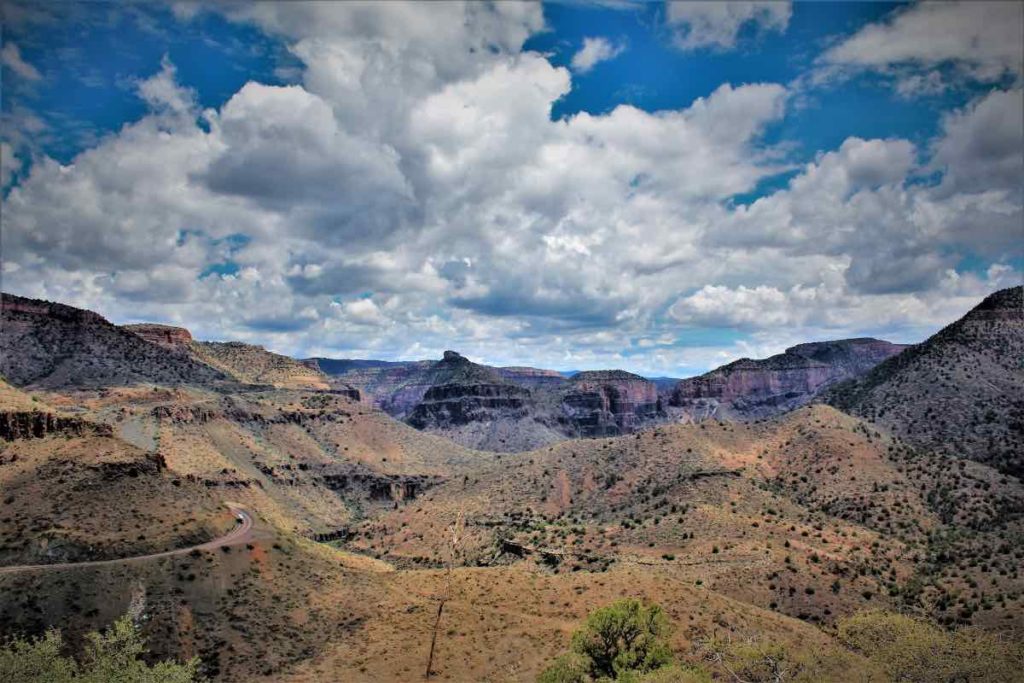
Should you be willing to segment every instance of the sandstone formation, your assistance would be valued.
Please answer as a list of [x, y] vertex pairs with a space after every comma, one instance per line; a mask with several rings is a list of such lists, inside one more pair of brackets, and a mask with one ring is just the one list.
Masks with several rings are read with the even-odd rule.
[[502, 377], [516, 384], [530, 388], [539, 387], [549, 388], [563, 385], [568, 381], [561, 373], [551, 370], [528, 367], [502, 367], [497, 369]]
[[187, 329], [173, 326], [151, 323], [123, 325], [122, 328], [134, 333], [147, 341], [169, 349], [186, 351], [192, 340], [192, 335]]
[[491, 368], [475, 364], [454, 351], [445, 351], [442, 359], [430, 371], [426, 390], [410, 412], [406, 421], [418, 429], [431, 428], [443, 429], [462, 426], [472, 422], [481, 422], [502, 419], [521, 419], [529, 414], [530, 390], [512, 384]]
[[332, 387], [344, 383], [358, 388], [365, 400], [420, 430], [436, 432], [472, 448], [507, 452], [534, 448], [569, 438], [602, 436], [627, 433], [666, 418], [653, 383], [641, 377], [621, 371], [583, 372], [569, 379], [557, 371], [527, 367], [492, 367], [473, 363], [455, 351], [446, 351], [440, 361], [391, 362], [367, 360], [310, 359], [331, 376]]
[[446, 351], [443, 358], [381, 402], [382, 407], [416, 428], [443, 434], [467, 446], [486, 450], [507, 451], [534, 448], [568, 438], [605, 436], [629, 433], [665, 417], [654, 384], [643, 378], [623, 371], [582, 372], [567, 380], [556, 372], [526, 368], [493, 368], [473, 363], [454, 351]]
[[800, 344], [787, 349], [784, 353], [761, 360], [741, 359], [700, 376], [679, 381], [671, 394], [670, 405], [687, 418], [700, 420], [709, 417], [732, 419], [762, 418], [786, 412], [807, 403], [823, 390], [837, 382], [861, 375], [879, 363], [901, 352], [906, 346], [869, 338]]
[[561, 414], [558, 418], [575, 434], [588, 437], [611, 436], [632, 432], [653, 420], [664, 417], [664, 412], [654, 383], [634, 374], [618, 370], [580, 372], [573, 376], [561, 395]]

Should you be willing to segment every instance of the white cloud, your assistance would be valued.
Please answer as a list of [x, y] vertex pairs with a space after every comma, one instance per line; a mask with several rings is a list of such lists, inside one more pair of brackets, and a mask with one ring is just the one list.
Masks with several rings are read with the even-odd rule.
[[196, 107], [196, 96], [194, 91], [180, 86], [176, 79], [176, 68], [165, 54], [161, 61], [161, 71], [146, 79], [140, 80], [137, 85], [138, 94], [150, 107], [154, 112], [164, 112], [177, 116], [193, 113]]
[[791, 3], [786, 0], [749, 1], [745, 0], [720, 1], [716, 0], [668, 0], [666, 7], [666, 20], [673, 33], [673, 42], [682, 49], [712, 48], [729, 49], [735, 47], [741, 29], [751, 24], [761, 31], [785, 32], [792, 13]]
[[613, 44], [608, 39], [601, 37], [585, 37], [581, 48], [572, 56], [571, 65], [573, 70], [580, 73], [586, 73], [599, 63], [613, 59], [625, 50], [625, 44]]
[[376, 327], [387, 324], [388, 319], [372, 299], [361, 299], [346, 303], [341, 306], [347, 319], [348, 320], [359, 325], [364, 325]]
[[947, 192], [960, 191], [976, 192], [1005, 189], [1020, 192], [1024, 172], [1024, 91], [1018, 89], [1005, 91], [994, 90], [962, 110], [947, 115], [942, 123], [943, 135], [934, 145], [932, 167], [945, 171], [943, 187]]
[[[398, 153], [392, 148], [341, 129], [329, 103], [299, 86], [278, 87], [248, 83], [226, 103], [214, 121], [219, 149], [200, 179], [212, 192], [239, 197], [292, 218], [293, 233], [336, 243], [346, 242], [371, 236], [378, 240], [402, 226], [402, 212], [409, 207], [412, 191], [398, 166]], [[328, 222], [331, 230], [323, 229]]]
[[[653, 113], [629, 106], [551, 120], [552, 106], [571, 89], [571, 72], [521, 48], [526, 37], [543, 26], [538, 6], [517, 3], [420, 5], [334, 3], [282, 4], [223, 5], [224, 12], [282, 36], [302, 64], [301, 82], [285, 87], [248, 82], [216, 110], [201, 111], [168, 62], [137, 87], [150, 112], [64, 165], [42, 157], [8, 194], [3, 213], [4, 281], [12, 290], [95, 308], [117, 320], [154, 319], [187, 324], [199, 338], [235, 338], [298, 354], [405, 357], [452, 348], [495, 363], [533, 363], [564, 368], [620, 365], [666, 372], [729, 360], [729, 354], [772, 352], [777, 344], [852, 334], [901, 332], [946, 322], [953, 308], [1020, 273], [1009, 268], [984, 277], [950, 273], [960, 254], [990, 243], [1012, 257], [1022, 201], [1009, 185], [1021, 172], [1004, 159], [1004, 147], [1020, 148], [1019, 133], [1008, 123], [1020, 91], [991, 94], [945, 120], [942, 136], [925, 149], [904, 140], [848, 139], [834, 150], [823, 150], [780, 190], [745, 207], [731, 202], [789, 166], [763, 139], [764, 130], [785, 115], [791, 92], [778, 84], [723, 85], [686, 107]], [[735, 344], [692, 347], [686, 335], [701, 325], [741, 326], [749, 337]], [[938, 188], [920, 180], [933, 169], [948, 176]]]
[[[968, 2], [923, 2], [893, 13], [883, 21], [865, 26], [852, 36], [829, 49], [822, 57], [823, 62], [831, 65], [872, 69], [884, 71], [903, 66], [931, 69], [947, 63], [955, 65], [964, 75], [985, 82], [995, 81], [1008, 74], [1019, 78], [1024, 60], [1024, 42], [1021, 37], [1024, 26], [1024, 3], [979, 0]], [[913, 80], [902, 86], [906, 92], [927, 84], [931, 90], [936, 87], [935, 76], [929, 83]]]
[[17, 156], [12, 146], [6, 142], [0, 142], [0, 189], [6, 188], [16, 174], [21, 170], [23, 165], [21, 160]]
[[[855, 331], [892, 327], [933, 327], [951, 322], [978, 303], [980, 299], [996, 289], [1019, 285], [1024, 274], [1008, 266], [996, 264], [983, 275], [959, 274], [951, 269], [941, 273], [936, 287], [924, 293], [895, 293], [874, 297], [865, 297], [844, 289], [840, 280], [825, 280], [813, 287], [797, 285], [790, 288], [707, 285], [690, 295], [679, 299], [670, 308], [670, 315], [685, 325], [705, 325], [745, 328], [792, 334], [793, 330], [817, 330], [821, 338], [837, 338], [836, 330]], [[803, 332], [804, 340], [815, 337], [814, 333]]]
[[20, 50], [16, 44], [11, 42], [7, 42], [0, 51], [0, 63], [9, 68], [21, 77], [30, 80], [39, 80], [43, 77], [38, 70], [33, 66], [25, 61], [21, 56]]

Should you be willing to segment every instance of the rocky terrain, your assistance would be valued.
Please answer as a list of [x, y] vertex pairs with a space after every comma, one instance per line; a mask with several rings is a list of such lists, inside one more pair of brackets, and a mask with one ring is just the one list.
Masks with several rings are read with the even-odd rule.
[[96, 313], [56, 303], [29, 299], [4, 293], [0, 298], [0, 374], [16, 386], [34, 386], [50, 388], [89, 388], [144, 383], [172, 385], [183, 384], [214, 384], [229, 380], [228, 376], [213, 367], [190, 358], [168, 353], [167, 349], [152, 343], [127, 330], [117, 327]]
[[[435, 676], [453, 680], [535, 680], [588, 612], [626, 594], [659, 602], [676, 626], [671, 644], [685, 661], [702, 662], [703, 645], [720, 638], [835, 647], [835, 621], [869, 607], [908, 612], [950, 627], [970, 625], [1014, 638], [1024, 631], [1024, 486], [1013, 467], [1021, 342], [1020, 289], [997, 293], [948, 329], [845, 384], [805, 371], [804, 385], [819, 401], [765, 418], [781, 380], [747, 382], [756, 419], [670, 423], [654, 382], [622, 371], [582, 372], [567, 378], [530, 368], [487, 368], [450, 351], [439, 361], [350, 368], [341, 378], [329, 376], [330, 361], [285, 362], [258, 347], [219, 345], [212, 352], [178, 327], [117, 328], [94, 314], [53, 304], [6, 313], [0, 343], [24, 361], [46, 352], [68, 354], [59, 362], [6, 366], [0, 386], [0, 632], [38, 633], [59, 624], [71, 638], [139, 608], [154, 657], [201, 657], [203, 674], [217, 681], [396, 680], [418, 679], [436, 634]], [[856, 373], [887, 348], [859, 341], [795, 346], [777, 366]], [[235, 545], [107, 565], [3, 571], [3, 567], [125, 557], [190, 546], [223, 534], [235, 523], [229, 504], [251, 511], [253, 533]], [[401, 376], [398, 421], [346, 386], [353, 371]], [[88, 340], [85, 349], [60, 343], [58, 330]], [[993, 411], [959, 417], [965, 399]], [[448, 595], [440, 628], [434, 631], [441, 595]], [[505, 452], [473, 451], [447, 437]], [[328, 389], [309, 382], [325, 373]]]
[[916, 447], [985, 463], [1018, 477], [1024, 474], [1024, 304], [1021, 286], [995, 292], [964, 316], [925, 341], [884, 362], [859, 379], [836, 385], [823, 399], [842, 410], [864, 418], [904, 438]]
[[781, 414], [807, 403], [824, 390], [840, 381], [862, 375], [881, 362], [903, 351], [907, 346], [869, 338], [800, 344], [788, 349], [783, 353], [763, 360], [740, 359], [698, 377], [680, 380], [672, 390], [669, 402], [686, 419], [698, 420], [714, 417], [724, 419], [755, 419]]
[[[732, 597], [804, 619], [822, 622], [869, 605], [920, 609], [943, 621], [1018, 627], [1024, 578], [1018, 576], [1017, 542], [1024, 539], [1024, 486], [981, 464], [957, 471], [945, 458], [917, 451], [859, 420], [823, 406], [811, 406], [768, 422], [731, 424], [709, 421], [696, 425], [666, 425], [634, 436], [569, 442], [484, 463], [461, 480], [445, 481], [417, 504], [390, 511], [359, 526], [350, 545], [402, 566], [435, 566], [446, 558], [445, 521], [463, 515], [467, 523], [462, 552], [466, 565], [501, 565], [526, 561], [551, 570], [603, 572], [620, 565], [655, 565], [684, 580], [696, 581]], [[971, 588], [982, 580], [990, 586], [985, 598]], [[983, 567], [976, 560], [980, 551], [988, 559]]]
[[195, 357], [244, 383], [271, 386], [287, 389], [330, 389], [326, 376], [321, 372], [289, 357], [267, 351], [263, 347], [239, 342], [194, 342], [189, 345], [189, 350]]
[[561, 414], [558, 419], [569, 426], [575, 436], [592, 437], [608, 436], [630, 433], [665, 416], [654, 383], [634, 374], [618, 370], [608, 371], [588, 371], [575, 374], [560, 390]]
[[154, 552], [207, 540], [231, 527], [230, 517], [215, 497], [196, 482], [170, 472], [161, 454], [143, 451], [115, 437], [111, 426], [66, 414], [5, 384], [0, 394], [0, 507], [0, 565], [64, 562], [101, 559]]
[[441, 434], [471, 448], [503, 452], [524, 450], [570, 438], [604, 436], [631, 432], [666, 418], [654, 384], [642, 377], [621, 371], [601, 371], [577, 373], [570, 379], [555, 371], [526, 367], [497, 368], [473, 363], [455, 351], [446, 351], [442, 360], [400, 363], [378, 363], [371, 361], [334, 361], [314, 358], [320, 367], [342, 372], [332, 377], [332, 383], [345, 383], [360, 388], [373, 404], [416, 428]]
[[164, 347], [170, 350], [176, 350], [186, 353], [193, 342], [193, 338], [189, 330], [179, 327], [154, 323], [127, 324], [121, 327], [135, 334], [147, 341]]

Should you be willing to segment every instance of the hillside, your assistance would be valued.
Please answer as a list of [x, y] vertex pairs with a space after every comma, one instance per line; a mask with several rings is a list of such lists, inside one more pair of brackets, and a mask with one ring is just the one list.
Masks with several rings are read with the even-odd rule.
[[[423, 499], [358, 526], [350, 546], [405, 566], [434, 566], [446, 557], [446, 527], [462, 512], [467, 520], [463, 554], [465, 564], [499, 565], [526, 562], [555, 571], [602, 571], [619, 566], [652, 565], [740, 600], [802, 618], [823, 621], [868, 605], [911, 603], [915, 608], [934, 612], [938, 618], [963, 619], [964, 612], [950, 614], [937, 607], [970, 593], [969, 584], [983, 578], [975, 559], [980, 548], [1004, 548], [989, 560], [1004, 569], [1016, 562], [1007, 538], [1023, 539], [1024, 490], [1018, 480], [1007, 480], [983, 465], [955, 474], [943, 461], [926, 459], [855, 419], [819, 405], [769, 423], [673, 425], [613, 439], [564, 442], [545, 449], [502, 457], [433, 489]], [[1001, 609], [988, 605], [980, 619], [996, 624], [1014, 618], [1020, 578], [1000, 578]], [[944, 554], [937, 567], [919, 565], [913, 558], [941, 539]], [[976, 599], [966, 603], [972, 616], [981, 603]]]
[[54, 389], [65, 387], [92, 388], [138, 384], [178, 385], [182, 384], [207, 385], [228, 381], [225, 374], [201, 362], [174, 353], [110, 323], [96, 313], [60, 304], [24, 298], [4, 293], [0, 298], [0, 373], [14, 386], [33, 386]]
[[261, 346], [246, 344], [239, 342], [191, 342], [188, 349], [196, 358], [244, 383], [259, 385], [266, 385], [288, 389], [315, 389], [328, 390], [330, 386], [324, 374], [292, 358], [268, 351]]
[[157, 552], [207, 541], [233, 526], [231, 512], [202, 484], [170, 471], [160, 453], [148, 453], [113, 436], [112, 428], [55, 410], [44, 403], [24, 400], [18, 391], [7, 387], [0, 394], [0, 486], [3, 524], [0, 528], [0, 566], [105, 559]]
[[[142, 609], [154, 656], [202, 657], [204, 673], [218, 681], [402, 680], [421, 676], [440, 594], [452, 587], [437, 645], [436, 675], [456, 679], [534, 681], [588, 611], [627, 594], [664, 604], [677, 627], [672, 644], [683, 657], [699, 657], [694, 648], [720, 635], [830, 646], [836, 620], [866, 608], [901, 610], [951, 626], [973, 625], [1010, 635], [1024, 631], [1024, 486], [1016, 476], [920, 443], [891, 427], [815, 403], [772, 418], [668, 424], [654, 382], [622, 371], [581, 372], [563, 379], [529, 368], [489, 368], [452, 352], [407, 374], [408, 424], [392, 418], [331, 377], [332, 390], [271, 386], [318, 374], [319, 363], [280, 360], [257, 346], [197, 344], [184, 329], [151, 325], [126, 329], [99, 325], [90, 353], [111, 363], [122, 343], [162, 359], [173, 378], [194, 366], [213, 370], [194, 351], [212, 348], [228, 360], [209, 359], [231, 375], [216, 383], [138, 382], [49, 386], [0, 384], [0, 623], [33, 633], [60, 623], [72, 638], [133, 608]], [[2, 571], [2, 566], [129, 557], [191, 546], [224, 534], [235, 523], [229, 504], [247, 510], [255, 521], [251, 535], [223, 547], [102, 565]], [[1008, 354], [1018, 347], [1003, 341], [1007, 305], [987, 299], [970, 327], [954, 336]], [[858, 355], [847, 348], [806, 344], [772, 364], [777, 368], [842, 366]], [[452, 524], [464, 519], [450, 576], [441, 568], [452, 559]], [[507, 451], [481, 453], [447, 438]], [[913, 359], [930, 341], [903, 354]]]
[[786, 412], [807, 403], [822, 391], [839, 381], [861, 375], [886, 359], [901, 352], [906, 346], [868, 338], [801, 344], [787, 349], [784, 353], [761, 360], [741, 359], [694, 378], [680, 380], [671, 392], [669, 404], [686, 418], [698, 420], [713, 417], [725, 419], [748, 419], [768, 417]]
[[859, 379], [837, 385], [822, 398], [830, 404], [894, 432], [918, 448], [978, 461], [1019, 477], [1024, 473], [1024, 306], [1020, 286], [993, 293], [963, 317], [926, 340], [883, 363]]

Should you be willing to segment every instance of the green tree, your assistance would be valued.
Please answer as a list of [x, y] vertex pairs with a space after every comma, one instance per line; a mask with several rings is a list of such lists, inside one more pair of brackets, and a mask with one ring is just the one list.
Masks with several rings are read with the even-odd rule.
[[[588, 681], [604, 681], [637, 682], [647, 680], [643, 675], [662, 670], [672, 664], [672, 654], [665, 640], [668, 633], [668, 622], [662, 609], [656, 605], [647, 605], [636, 599], [624, 599], [591, 613], [582, 628], [573, 635], [570, 653], [559, 657], [540, 677], [540, 683], [584, 683]], [[662, 681], [676, 680], [685, 681], [689, 679], [677, 678], [650, 679]]]
[[64, 643], [59, 630], [51, 629], [39, 638], [12, 638], [0, 648], [0, 680], [21, 683], [192, 683], [199, 680], [197, 673], [199, 661], [195, 658], [184, 664], [166, 661], [149, 666], [138, 658], [145, 652], [145, 643], [128, 616], [123, 616], [104, 632], [87, 633], [84, 651], [78, 660], [63, 655]]

